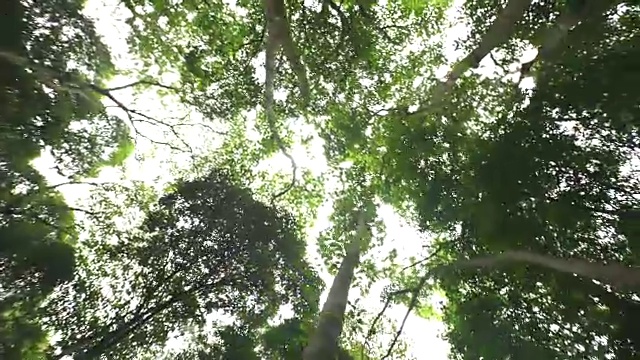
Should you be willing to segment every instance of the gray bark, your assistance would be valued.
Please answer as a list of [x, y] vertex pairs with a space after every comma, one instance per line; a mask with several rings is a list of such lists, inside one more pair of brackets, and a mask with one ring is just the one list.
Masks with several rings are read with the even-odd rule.
[[498, 255], [474, 258], [453, 263], [449, 266], [456, 268], [467, 267], [488, 267], [497, 265], [499, 262], [512, 261], [526, 262], [562, 272], [576, 274], [584, 277], [602, 282], [620, 290], [631, 289], [640, 289], [640, 267], [630, 266], [615, 262], [611, 262], [606, 264], [594, 262], [582, 259], [572, 258], [566, 259], [557, 257], [550, 255], [544, 255], [526, 251], [508, 251]]
[[310, 338], [309, 343], [303, 352], [303, 360], [325, 360], [334, 359], [337, 353], [338, 347], [338, 341], [342, 331], [344, 316], [346, 309], [349, 291], [356, 267], [359, 265], [360, 255], [366, 238], [368, 233], [368, 229], [365, 218], [364, 212], [361, 212], [358, 219], [358, 225], [355, 237], [349, 244], [345, 256], [335, 277], [326, 300], [321, 311], [316, 329]]

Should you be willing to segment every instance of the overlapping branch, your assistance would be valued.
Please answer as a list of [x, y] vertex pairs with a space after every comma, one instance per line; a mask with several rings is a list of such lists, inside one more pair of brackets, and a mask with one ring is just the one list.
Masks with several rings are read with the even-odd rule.
[[[450, 94], [458, 79], [467, 71], [478, 67], [483, 58], [488, 55], [495, 49], [508, 41], [515, 30], [516, 24], [520, 21], [531, 4], [532, 0], [510, 0], [482, 37], [479, 45], [466, 56], [455, 64], [444, 80], [436, 84], [429, 99], [410, 115], [426, 113], [440, 107], [448, 94]], [[596, 1], [584, 1], [579, 9], [568, 5], [556, 20], [552, 26], [541, 31], [537, 56], [532, 60], [520, 66], [520, 77], [518, 83], [528, 74], [535, 63], [549, 58], [556, 50], [571, 30], [586, 20], [600, 16], [615, 5], [619, 4], [624, 0], [600, 0]]]
[[[505, 262], [519, 262], [532, 264], [565, 273], [575, 274], [607, 284], [619, 290], [640, 289], [640, 267], [634, 266], [628, 266], [618, 262], [599, 263], [577, 258], [561, 258], [550, 255], [537, 254], [529, 251], [512, 250], [495, 255], [490, 255], [455, 261], [453, 263], [434, 267], [426, 271], [415, 286], [399, 290], [389, 293], [383, 307], [374, 320], [367, 334], [362, 352], [367, 345], [376, 325], [390, 305], [393, 298], [399, 295], [410, 293], [411, 297], [404, 317], [400, 327], [394, 336], [386, 353], [380, 360], [389, 358], [403, 330], [408, 317], [418, 303], [418, 296], [429, 278], [453, 269], [472, 268], [489, 268]], [[430, 260], [437, 252], [427, 258], [419, 261], [424, 262]]]
[[[16, 55], [10, 52], [0, 51], [0, 58], [26, 68], [31, 69], [36, 77], [45, 85], [57, 91], [77, 94], [92, 102], [96, 101], [89, 93], [93, 92], [105, 97], [126, 114], [129, 124], [136, 135], [146, 139], [152, 143], [165, 146], [177, 151], [193, 153], [192, 149], [179, 133], [177, 128], [183, 126], [202, 126], [217, 133], [221, 133], [206, 124], [183, 123], [171, 124], [141, 112], [126, 105], [115, 96], [114, 92], [142, 85], [157, 87], [167, 89], [179, 94], [179, 89], [148, 79], [142, 79], [120, 86], [105, 88], [89, 82], [73, 74], [57, 70], [47, 66], [32, 63], [29, 59]], [[140, 132], [135, 123], [145, 123], [166, 128], [180, 141], [183, 147], [178, 147], [167, 142], [152, 139]]]

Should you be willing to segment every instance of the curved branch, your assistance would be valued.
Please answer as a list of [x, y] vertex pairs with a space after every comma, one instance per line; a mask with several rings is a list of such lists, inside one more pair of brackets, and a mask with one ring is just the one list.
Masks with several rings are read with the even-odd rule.
[[281, 152], [289, 159], [292, 167], [292, 178], [290, 183], [282, 190], [272, 196], [271, 203], [273, 203], [293, 188], [296, 183], [296, 178], [297, 166], [294, 159], [288, 152], [276, 128], [276, 119], [274, 93], [275, 61], [276, 49], [268, 44], [266, 48], [265, 65], [265, 116], [269, 126], [272, 138], [276, 143]]

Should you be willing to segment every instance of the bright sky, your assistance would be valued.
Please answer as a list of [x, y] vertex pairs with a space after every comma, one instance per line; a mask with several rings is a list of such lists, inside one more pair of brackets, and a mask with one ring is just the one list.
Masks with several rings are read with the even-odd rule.
[[[124, 22], [127, 13], [116, 7], [118, 0], [88, 0], [86, 13], [95, 19], [98, 31], [111, 48], [117, 65], [122, 69], [130, 68], [133, 60], [127, 52], [126, 38], [128, 29]], [[408, 342], [410, 353], [417, 359], [443, 360], [447, 358], [448, 344], [438, 337], [445, 327], [439, 321], [429, 321], [411, 314], [406, 324], [403, 339]], [[387, 227], [387, 236], [383, 248], [374, 250], [384, 257], [391, 249], [396, 248], [400, 259], [423, 253], [422, 247], [426, 243], [424, 237], [402, 219], [389, 206], [383, 206], [380, 211]], [[162, 149], [156, 149], [152, 156], [145, 157], [144, 161], [139, 161], [133, 157], [128, 160], [128, 170], [125, 177], [153, 182], [156, 177], [168, 182], [166, 175], [170, 170], [163, 159], [172, 156]], [[117, 99], [128, 105], [134, 104], [137, 110], [160, 119], [167, 116], [169, 109], [175, 110], [178, 106], [169, 100], [170, 105], [158, 106], [160, 100], [153, 94], [144, 94], [136, 96], [130, 91], [125, 90], [117, 93]], [[314, 174], [327, 170], [326, 162], [323, 156], [321, 141], [313, 144], [310, 149], [294, 148], [292, 153], [300, 169], [313, 165]], [[446, 34], [448, 47], [445, 51], [448, 58], [452, 61], [464, 55], [459, 51], [454, 51], [453, 41], [466, 33], [465, 23], [456, 22]], [[311, 257], [319, 259], [315, 245], [315, 238], [321, 230], [329, 226], [327, 219], [330, 211], [330, 206], [324, 206], [315, 226], [309, 230]], [[373, 288], [369, 297], [363, 300], [366, 308], [374, 314], [381, 310], [380, 292], [384, 283], [376, 283]], [[60, 188], [71, 203], [80, 201], [87, 193], [76, 185]], [[289, 174], [291, 169], [289, 162], [284, 156], [276, 156], [266, 167]], [[47, 169], [49, 158], [45, 156], [36, 161], [36, 166], [45, 172], [53, 184], [65, 181]], [[399, 324], [405, 314], [406, 306], [394, 306], [387, 311], [387, 315]], [[106, 169], [99, 175], [99, 180], [108, 181], [117, 181], [119, 173], [112, 169]], [[194, 146], [205, 143], [208, 138], [201, 136], [201, 131], [195, 130], [189, 137], [190, 145]], [[136, 149], [136, 154], [147, 154], [151, 149], [148, 143], [140, 142]], [[112, 87], [128, 83], [136, 80], [120, 76], [112, 81]], [[480, 71], [490, 73], [496, 68], [484, 60]], [[333, 278], [324, 270], [321, 275], [323, 279], [329, 286]], [[147, 133], [155, 131], [142, 126], [140, 131]], [[444, 68], [438, 70], [439, 75], [445, 75], [448, 69]], [[454, 8], [460, 6], [462, 0], [456, 0]], [[162, 135], [156, 132], [155, 139], [162, 140]], [[458, 12], [452, 9], [449, 16], [455, 16]]]

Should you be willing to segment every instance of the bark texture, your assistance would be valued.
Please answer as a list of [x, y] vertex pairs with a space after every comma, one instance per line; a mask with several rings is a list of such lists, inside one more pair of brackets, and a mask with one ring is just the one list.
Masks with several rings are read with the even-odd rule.
[[335, 358], [338, 350], [338, 341], [342, 331], [344, 316], [347, 304], [349, 290], [353, 279], [355, 269], [359, 264], [360, 256], [368, 231], [364, 212], [361, 212], [358, 219], [358, 225], [355, 238], [349, 243], [346, 254], [336, 275], [327, 298], [320, 314], [317, 326], [309, 341], [309, 343], [303, 352], [303, 360], [329, 360]]

